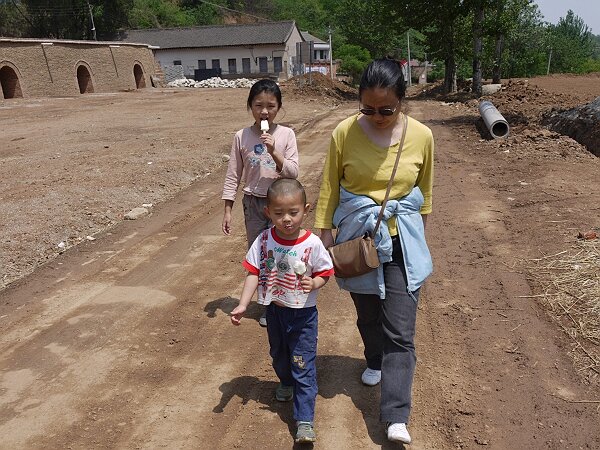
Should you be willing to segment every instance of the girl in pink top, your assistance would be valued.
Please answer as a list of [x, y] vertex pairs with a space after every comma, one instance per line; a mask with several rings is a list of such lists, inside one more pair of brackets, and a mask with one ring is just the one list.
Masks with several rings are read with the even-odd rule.
[[[225, 203], [222, 230], [225, 235], [232, 235], [232, 209], [240, 183], [243, 177], [243, 206], [248, 249], [260, 233], [271, 225], [269, 218], [264, 214], [267, 190], [277, 178], [298, 178], [298, 152], [294, 130], [273, 122], [282, 106], [282, 96], [278, 85], [273, 80], [263, 79], [256, 82], [250, 90], [246, 105], [254, 119], [253, 125], [238, 131], [234, 136], [228, 168], [225, 179], [222, 198]], [[261, 318], [260, 324], [266, 327], [266, 321]]]

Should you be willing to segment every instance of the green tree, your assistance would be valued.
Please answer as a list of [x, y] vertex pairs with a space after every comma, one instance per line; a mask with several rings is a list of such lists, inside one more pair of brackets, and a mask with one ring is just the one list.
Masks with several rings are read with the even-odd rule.
[[382, 0], [388, 13], [404, 18], [407, 25], [425, 34], [428, 53], [433, 60], [443, 61], [444, 67], [444, 87], [447, 92], [455, 92], [458, 66], [461, 62], [468, 59], [472, 52], [472, 21], [467, 19], [471, 10], [466, 0], [440, 0], [428, 3], [426, 8], [421, 0]]
[[194, 25], [194, 16], [189, 10], [185, 10], [181, 8], [176, 0], [134, 0], [128, 17], [131, 28], [161, 28], [187, 26]]
[[127, 19], [128, 13], [133, 4], [133, 0], [117, 0], [99, 1], [91, 1], [95, 27], [97, 32], [97, 38], [100, 40], [110, 40], [115, 39], [118, 30], [130, 28], [129, 23]]
[[24, 0], [19, 2], [26, 12], [25, 12], [29, 26], [27, 33], [30, 37], [65, 39], [92, 39], [93, 35], [88, 6], [86, 0]]
[[323, 34], [327, 27], [327, 15], [319, 0], [274, 0], [273, 5], [274, 9], [272, 15], [272, 20], [295, 20], [299, 28], [303, 31], [308, 31], [312, 33], [316, 33]]
[[[505, 44], [503, 49], [501, 62], [506, 77], [529, 77], [545, 73], [549, 50], [547, 29], [542, 20], [542, 16], [536, 4], [528, 2], [514, 14], [513, 24], [507, 30], [505, 36]], [[489, 54], [490, 60], [496, 57]]]
[[19, 10], [19, 6], [14, 4], [11, 2], [0, 2], [0, 36], [5, 37], [25, 37], [24, 32], [28, 26], [26, 16]]
[[519, 23], [518, 19], [520, 14], [529, 7], [530, 0], [497, 0], [490, 10], [490, 14], [486, 17], [486, 27], [488, 30], [488, 36], [486, 41], [488, 50], [484, 52], [484, 75], [491, 75], [493, 83], [500, 83], [504, 67], [506, 62], [504, 57], [507, 41]]
[[337, 51], [336, 58], [341, 59], [340, 71], [347, 73], [352, 77], [355, 83], [357, 82], [365, 69], [370, 62], [372, 58], [368, 50], [356, 45], [348, 44], [343, 44]]
[[549, 27], [550, 35], [550, 44], [552, 48], [552, 57], [550, 68], [551, 72], [569, 72], [582, 73], [585, 62], [594, 54], [594, 46], [593, 35], [582, 19], [569, 10], [564, 18], [560, 18], [557, 25]]
[[356, 0], [342, 0], [337, 3], [333, 12], [334, 26], [341, 34], [345, 36], [348, 43], [367, 49], [372, 56], [376, 58], [397, 53], [399, 48], [406, 45], [402, 38], [408, 26], [401, 20], [401, 16], [389, 8], [385, 1], [377, 0], [368, 1]]

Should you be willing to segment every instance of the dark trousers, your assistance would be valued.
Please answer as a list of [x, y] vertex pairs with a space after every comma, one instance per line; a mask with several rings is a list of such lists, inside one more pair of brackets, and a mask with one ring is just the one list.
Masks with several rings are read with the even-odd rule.
[[266, 205], [266, 198], [256, 197], [245, 193], [242, 200], [244, 215], [248, 250], [260, 233], [271, 226], [271, 222], [268, 217], [264, 215], [264, 208]]
[[316, 360], [318, 329], [318, 314], [316, 306], [297, 309], [278, 306], [270, 303], [267, 307], [267, 328], [273, 367], [282, 384], [294, 387], [294, 403], [293, 407], [294, 417], [296, 421], [312, 422], [314, 418], [315, 402], [318, 389], [317, 382]]
[[358, 316], [357, 325], [365, 347], [364, 354], [369, 368], [382, 371], [380, 417], [381, 422], [408, 423], [410, 413], [412, 385], [416, 363], [416, 355], [414, 341], [417, 307], [418, 291], [413, 293], [414, 299], [407, 293], [407, 285], [401, 246], [398, 238], [393, 237], [393, 260], [383, 265], [386, 297], [383, 301], [376, 295], [371, 295], [351, 293]]

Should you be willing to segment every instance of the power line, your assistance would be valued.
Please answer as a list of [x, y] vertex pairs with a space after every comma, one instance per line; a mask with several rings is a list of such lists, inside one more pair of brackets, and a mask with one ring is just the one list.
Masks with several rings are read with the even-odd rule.
[[15, 1], [16, 0], [12, 0], [12, 4], [32, 27], [34, 26], [32, 22], [21, 10]]

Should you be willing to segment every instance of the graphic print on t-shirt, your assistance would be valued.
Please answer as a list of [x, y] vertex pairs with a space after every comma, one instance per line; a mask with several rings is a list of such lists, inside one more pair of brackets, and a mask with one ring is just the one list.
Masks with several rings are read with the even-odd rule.
[[265, 144], [255, 144], [253, 150], [253, 154], [249, 155], [249, 163], [251, 167], [257, 167], [262, 165], [262, 167], [269, 168], [275, 170], [276, 168], [276, 164], [271, 155], [267, 152]]
[[304, 293], [300, 284], [301, 277], [294, 273], [293, 268], [293, 262], [297, 260], [302, 260], [307, 266], [312, 248], [306, 248], [302, 258], [298, 257], [296, 250], [290, 249], [280, 246], [276, 246], [273, 250], [269, 250], [269, 256], [273, 258], [275, 263], [271, 268], [268, 257], [265, 269], [267, 273], [265, 284], [266, 292], [270, 294], [273, 300], [276, 300], [282, 303], [292, 303], [297, 305], [304, 304], [308, 295]]
[[[316, 306], [317, 289], [308, 293], [304, 293], [301, 286], [302, 277], [324, 276], [328, 277], [333, 275], [333, 267], [331, 259], [319, 238], [308, 231], [301, 238], [294, 240], [286, 240], [277, 237], [274, 227], [263, 232], [254, 242], [249, 250], [243, 263], [249, 273], [258, 276], [258, 303], [267, 305], [274, 301], [280, 305], [293, 308]], [[300, 266], [307, 268], [305, 273], [295, 274], [294, 267]], [[304, 264], [297, 264], [300, 260]]]

